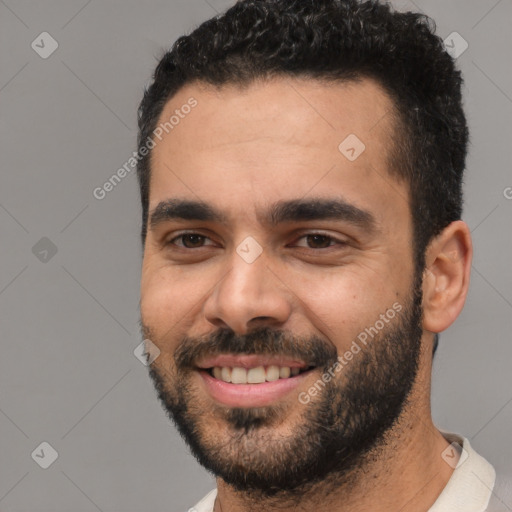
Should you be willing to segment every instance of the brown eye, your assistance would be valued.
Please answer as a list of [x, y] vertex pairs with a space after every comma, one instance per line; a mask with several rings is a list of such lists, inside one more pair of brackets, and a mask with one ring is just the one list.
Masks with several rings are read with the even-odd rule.
[[295, 242], [294, 246], [306, 249], [315, 250], [319, 252], [324, 249], [337, 248], [342, 249], [348, 244], [344, 241], [325, 233], [317, 232], [313, 232], [311, 233], [307, 233], [303, 235]]
[[306, 235], [306, 237], [309, 247], [316, 249], [329, 247], [331, 244], [332, 238], [325, 235], [315, 234], [313, 235]]
[[[200, 235], [194, 234], [188, 234], [186, 235], [182, 235], [182, 239], [184, 243], [184, 246], [188, 248], [193, 248], [199, 246], [201, 246], [204, 241], [205, 237]], [[187, 240], [191, 243], [189, 244], [185, 243], [186, 239]]]
[[[175, 245], [182, 248], [191, 249], [203, 247], [205, 241], [208, 237], [195, 233], [184, 233], [174, 238], [167, 243], [170, 245]], [[176, 242], [177, 240], [181, 240], [181, 244]]]

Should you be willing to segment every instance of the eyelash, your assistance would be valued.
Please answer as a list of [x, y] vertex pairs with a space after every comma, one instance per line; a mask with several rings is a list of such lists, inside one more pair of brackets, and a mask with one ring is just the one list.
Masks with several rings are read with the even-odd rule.
[[[206, 246], [202, 246], [195, 248], [189, 248], [182, 246], [177, 245], [173, 242], [176, 240], [184, 238], [182, 237], [193, 235], [201, 237], [203, 239], [210, 239], [205, 235], [200, 234], [202, 233], [192, 232], [184, 232], [169, 240], [165, 245], [173, 245], [182, 249], [189, 251], [196, 249], [200, 249]], [[300, 236], [297, 240], [299, 240], [311, 236], [319, 236], [328, 239], [333, 242], [337, 243], [341, 246], [347, 245], [345, 242], [334, 237], [320, 232], [309, 232]], [[325, 250], [330, 248], [334, 245], [329, 245], [328, 247], [318, 248], [302, 247], [314, 251]]]

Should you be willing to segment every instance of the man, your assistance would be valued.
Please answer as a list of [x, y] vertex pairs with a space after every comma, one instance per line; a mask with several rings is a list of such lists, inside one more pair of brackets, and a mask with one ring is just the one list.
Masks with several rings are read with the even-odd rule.
[[430, 407], [431, 370], [438, 334], [450, 326], [461, 312], [468, 290], [472, 253], [469, 228], [461, 219], [461, 186], [469, 132], [461, 105], [461, 77], [426, 16], [394, 12], [387, 4], [349, 0], [245, 0], [181, 38], [161, 60], [139, 109], [139, 175], [143, 213], [142, 238], [144, 249], [141, 289], [141, 326], [152, 363], [149, 371], [163, 406], [200, 463], [217, 477], [217, 487], [190, 510], [200, 512], [285, 511], [459, 511], [510, 510], [499, 494], [494, 468], [460, 435], [439, 430], [432, 422]]

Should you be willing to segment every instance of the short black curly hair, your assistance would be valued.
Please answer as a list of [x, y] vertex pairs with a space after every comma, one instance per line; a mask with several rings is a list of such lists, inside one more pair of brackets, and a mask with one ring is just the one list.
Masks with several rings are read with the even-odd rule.
[[[425, 15], [411, 12], [397, 12], [387, 3], [371, 0], [241, 0], [224, 13], [204, 22], [189, 35], [180, 37], [163, 57], [156, 68], [151, 85], [146, 90], [139, 108], [139, 151], [153, 133], [166, 103], [186, 84], [197, 81], [219, 86], [226, 84], [249, 85], [257, 79], [283, 76], [347, 82], [368, 78], [376, 80], [392, 99], [398, 124], [393, 134], [394, 146], [388, 159], [390, 175], [408, 183], [414, 233], [413, 247], [417, 269], [424, 269], [425, 250], [430, 240], [452, 221], [460, 219], [462, 212], [462, 179], [468, 145], [468, 129], [462, 106], [462, 77], [439, 37], [435, 35], [435, 22]], [[150, 153], [139, 159], [137, 170], [142, 202], [142, 241], [144, 246], [148, 219]]]

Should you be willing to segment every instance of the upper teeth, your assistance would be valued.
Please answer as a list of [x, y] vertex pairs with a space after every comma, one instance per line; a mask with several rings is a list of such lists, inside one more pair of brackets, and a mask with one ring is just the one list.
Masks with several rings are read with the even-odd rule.
[[297, 375], [300, 371], [300, 369], [296, 367], [292, 368], [288, 367], [282, 367], [271, 365], [266, 368], [263, 366], [247, 369], [242, 367], [213, 367], [213, 376], [218, 379], [236, 384], [250, 384], [268, 382], [274, 381], [280, 378], [286, 378]]

